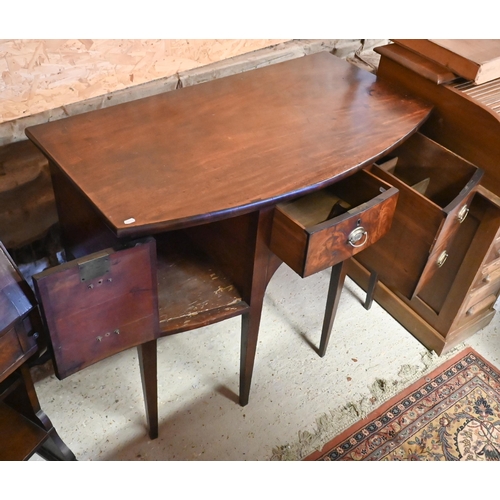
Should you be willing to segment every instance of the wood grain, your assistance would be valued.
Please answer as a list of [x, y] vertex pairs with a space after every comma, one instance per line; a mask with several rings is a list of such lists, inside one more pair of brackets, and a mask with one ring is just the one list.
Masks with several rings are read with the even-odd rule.
[[415, 131], [429, 115], [430, 107], [404, 95], [377, 81], [374, 76], [328, 53], [318, 53], [249, 72], [26, 129], [27, 134], [55, 164], [59, 166], [86, 195], [118, 236], [147, 234], [219, 219], [254, 210], [330, 183], [365, 166], [394, 147]]

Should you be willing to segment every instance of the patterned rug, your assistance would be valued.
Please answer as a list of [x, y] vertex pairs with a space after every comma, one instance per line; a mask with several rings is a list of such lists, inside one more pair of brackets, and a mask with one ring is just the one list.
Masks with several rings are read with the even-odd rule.
[[500, 372], [471, 348], [467, 348], [397, 396], [387, 402], [363, 420], [351, 427], [324, 446], [322, 450], [312, 454], [304, 460], [330, 461], [500, 461]]

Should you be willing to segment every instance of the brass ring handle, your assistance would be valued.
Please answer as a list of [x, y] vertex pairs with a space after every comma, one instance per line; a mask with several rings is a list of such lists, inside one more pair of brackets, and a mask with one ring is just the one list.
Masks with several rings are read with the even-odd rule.
[[460, 210], [457, 215], [457, 220], [458, 218], [459, 223], [462, 223], [466, 218], [469, 212], [469, 209], [467, 205], [464, 205]]
[[445, 251], [443, 251], [439, 256], [437, 260], [437, 263], [438, 267], [442, 267], [447, 259], [449, 254]]
[[[368, 232], [361, 226], [360, 226], [351, 231], [348, 237], [348, 242], [352, 247], [357, 248], [361, 247], [367, 243], [368, 237]], [[364, 238], [364, 239], [360, 244], [359, 242]]]

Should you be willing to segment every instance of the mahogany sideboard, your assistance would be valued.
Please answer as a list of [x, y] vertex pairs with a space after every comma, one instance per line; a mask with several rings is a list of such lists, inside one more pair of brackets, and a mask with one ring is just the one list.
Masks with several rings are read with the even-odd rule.
[[[276, 239], [270, 249], [277, 206], [306, 195], [322, 192], [365, 169], [414, 134], [430, 115], [431, 106], [335, 56], [324, 52], [185, 88], [28, 128], [26, 134], [49, 160], [63, 241], [68, 259], [80, 257], [145, 236], [152, 236], [156, 239], [159, 316], [159, 337], [186, 331], [236, 316], [242, 316], [240, 374], [240, 405], [248, 403], [263, 301], [267, 284], [282, 261]], [[295, 245], [310, 245], [292, 235], [280, 243], [284, 252]], [[312, 270], [332, 266], [335, 255], [325, 256], [321, 264], [309, 262]], [[318, 226], [324, 242], [329, 240], [331, 222]], [[304, 247], [293, 256], [296, 261], [308, 254]], [[385, 184], [378, 182], [375, 192], [383, 192]], [[350, 188], [361, 192], [361, 181]]]

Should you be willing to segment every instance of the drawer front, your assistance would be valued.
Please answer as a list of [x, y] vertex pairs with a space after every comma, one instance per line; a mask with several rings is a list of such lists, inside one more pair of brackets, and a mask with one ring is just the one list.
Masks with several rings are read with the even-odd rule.
[[417, 132], [391, 153], [391, 156], [381, 160], [379, 165], [373, 165], [372, 172], [400, 190], [400, 200], [395, 217], [394, 229], [389, 237], [381, 243], [387, 247], [378, 254], [387, 258], [387, 263], [379, 265], [373, 261], [374, 269], [382, 267], [381, 279], [390, 287], [397, 290], [409, 299], [413, 299], [432, 278], [440, 267], [445, 266], [447, 258], [453, 251], [453, 242], [461, 224], [467, 216], [470, 204], [484, 172], [435, 142]]
[[493, 261], [488, 264], [482, 268], [480, 273], [478, 273], [478, 276], [474, 282], [472, 288], [474, 290], [487, 286], [494, 283], [500, 283], [500, 260], [496, 261]]
[[[500, 289], [500, 230], [494, 237], [489, 248], [486, 252], [481, 266], [472, 284], [471, 289], [472, 296], [478, 293], [481, 293], [481, 289], [486, 287], [490, 288], [495, 286], [496, 283]], [[495, 221], [500, 213], [497, 209]], [[494, 224], [498, 227], [498, 221]]]
[[381, 238], [390, 228], [398, 197], [398, 190], [383, 183], [367, 172], [359, 172], [359, 176], [368, 176], [383, 189], [378, 191], [378, 195], [357, 206], [350, 209], [346, 213], [310, 227], [305, 227], [279, 207], [276, 207], [270, 246], [272, 251], [301, 276], [306, 277], [339, 263], [362, 251]]
[[435, 242], [430, 251], [429, 257], [423, 270], [413, 293], [413, 297], [429, 282], [439, 268], [445, 265], [450, 252], [453, 252], [453, 240], [459, 229], [461, 224], [465, 219], [467, 215], [469, 207], [475, 192], [474, 190], [470, 190], [466, 197], [462, 198], [461, 202], [448, 213], [444, 213], [443, 223], [436, 236]]
[[496, 280], [489, 282], [484, 282], [483, 286], [481, 286], [471, 291], [465, 301], [465, 310], [469, 309], [472, 306], [480, 302], [490, 295], [497, 296], [500, 289], [500, 275], [498, 275]]
[[396, 205], [397, 197], [397, 191], [394, 189], [388, 198], [373, 200], [373, 204], [362, 209], [355, 210], [349, 217], [337, 221], [329, 227], [321, 229], [309, 234], [304, 267], [304, 276], [308, 276], [339, 263], [360, 252], [377, 241], [389, 230]]
[[[490, 313], [500, 293], [500, 260], [485, 259], [489, 262], [481, 268], [474, 282], [461, 310], [462, 312], [461, 324], [477, 319], [480, 315]], [[491, 248], [489, 253], [491, 256]]]

